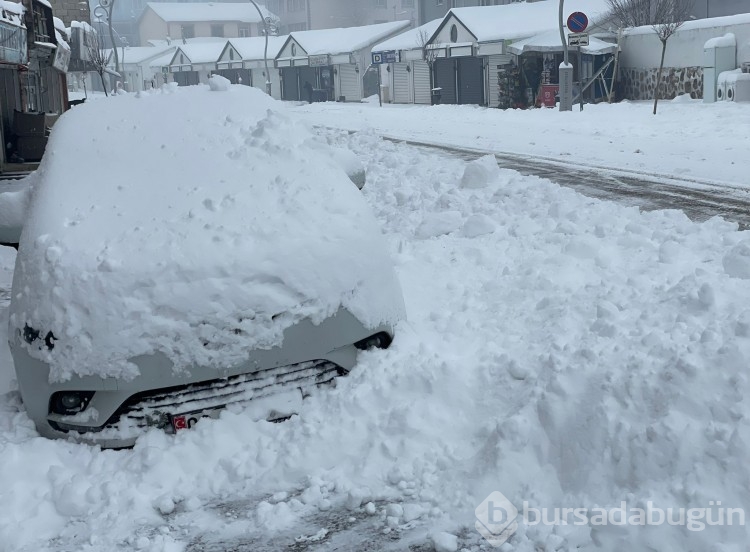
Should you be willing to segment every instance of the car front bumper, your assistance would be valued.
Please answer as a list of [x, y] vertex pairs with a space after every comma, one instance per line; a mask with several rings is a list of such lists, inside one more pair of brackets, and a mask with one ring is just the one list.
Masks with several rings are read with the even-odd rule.
[[[174, 414], [213, 412], [232, 404], [248, 404], [292, 391], [305, 393], [315, 386], [332, 381], [334, 377], [345, 374], [355, 366], [358, 348], [354, 344], [382, 331], [393, 336], [392, 327], [365, 328], [348, 310], [340, 309], [336, 314], [316, 325], [306, 319], [285, 330], [282, 345], [272, 349], [251, 351], [246, 361], [230, 368], [192, 367], [186, 370], [174, 370], [171, 361], [161, 353], [129, 359], [139, 367], [139, 375], [129, 381], [91, 376], [75, 377], [62, 383], [49, 383], [49, 365], [30, 356], [20, 334], [11, 336], [10, 344], [22, 399], [27, 412], [41, 435], [50, 438], [65, 438], [109, 448], [131, 447], [140, 435], [153, 426], [169, 432], [174, 432], [172, 418]], [[63, 391], [94, 392], [84, 411], [72, 415], [59, 414], [52, 411], [52, 396]], [[269, 406], [268, 417], [273, 418], [274, 410]]]

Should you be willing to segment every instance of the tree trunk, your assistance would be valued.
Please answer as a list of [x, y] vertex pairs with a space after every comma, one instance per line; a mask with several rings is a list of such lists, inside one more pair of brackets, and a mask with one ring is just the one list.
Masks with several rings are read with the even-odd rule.
[[99, 74], [104, 92], [106, 97], [108, 97], [107, 86], [104, 79], [103, 72], [100, 72]]
[[660, 88], [666, 49], [667, 44], [667, 40], [662, 40], [662, 48], [661, 59], [659, 68], [657, 76], [657, 80], [655, 89], [655, 93], [653, 113], [655, 115], [657, 112], [657, 105], [659, 97], [659, 92]]

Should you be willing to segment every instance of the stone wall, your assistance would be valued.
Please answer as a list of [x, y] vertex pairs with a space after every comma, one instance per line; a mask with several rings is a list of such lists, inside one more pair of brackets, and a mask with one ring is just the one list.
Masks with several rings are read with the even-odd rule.
[[50, 0], [54, 16], [60, 18], [64, 23], [66, 27], [70, 27], [71, 21], [80, 21], [90, 23], [91, 17], [88, 2], [77, 0]]
[[[672, 99], [678, 95], [688, 93], [693, 99], [699, 99], [703, 97], [703, 69], [699, 67], [676, 68], [670, 67], [664, 67], [662, 75], [662, 83], [660, 89], [660, 99]], [[620, 68], [621, 87], [624, 99], [635, 100], [649, 100], [654, 98], [654, 92], [657, 79], [658, 69]]]

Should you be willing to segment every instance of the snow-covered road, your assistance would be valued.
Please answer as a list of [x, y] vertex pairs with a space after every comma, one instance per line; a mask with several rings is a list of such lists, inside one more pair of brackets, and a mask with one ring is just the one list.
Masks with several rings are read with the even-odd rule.
[[[290, 110], [344, 128], [359, 125], [359, 133], [329, 132], [330, 140], [354, 149], [366, 163], [369, 181], [363, 191], [385, 232], [402, 283], [409, 317], [390, 350], [365, 353], [355, 371], [309, 400], [298, 417], [279, 425], [253, 421], [236, 411], [173, 437], [154, 430], [131, 450], [116, 452], [38, 438], [13, 391], [12, 366], [2, 337], [0, 348], [0, 551], [5, 552], [142, 550], [152, 552], [235, 550], [434, 550], [490, 548], [475, 529], [475, 508], [493, 491], [501, 491], [518, 508], [620, 508], [671, 508], [724, 520], [724, 525], [666, 524], [647, 526], [638, 523], [536, 524], [521, 521], [503, 550], [664, 550], [740, 552], [750, 538], [745, 525], [728, 526], [720, 508], [750, 508], [748, 367], [750, 352], [750, 234], [719, 218], [697, 223], [678, 211], [650, 211], [591, 198], [541, 179], [483, 163], [473, 163], [385, 140], [342, 106], [313, 106]], [[417, 120], [447, 110], [395, 109], [414, 139], [429, 135], [434, 122]], [[696, 175], [734, 183], [742, 173], [730, 166]], [[7, 287], [13, 253], [2, 251], [0, 275]], [[457, 112], [456, 125], [482, 112], [468, 108]], [[644, 138], [638, 149], [659, 149], [661, 141]], [[656, 124], [640, 130], [642, 137], [662, 131]], [[510, 113], [506, 124], [516, 124], [521, 114]], [[557, 140], [544, 136], [551, 153]]]

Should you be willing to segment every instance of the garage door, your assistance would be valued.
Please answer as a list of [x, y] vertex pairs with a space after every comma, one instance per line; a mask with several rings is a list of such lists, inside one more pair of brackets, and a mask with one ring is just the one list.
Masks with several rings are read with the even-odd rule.
[[394, 96], [393, 101], [396, 103], [411, 103], [412, 101], [410, 87], [410, 74], [407, 70], [409, 63], [395, 63], [393, 66], [393, 84]]
[[429, 105], [431, 102], [431, 92], [430, 71], [428, 63], [424, 61], [414, 61], [412, 70], [414, 97], [414, 103], [419, 104], [425, 104]]
[[458, 104], [465, 104], [484, 105], [484, 87], [483, 62], [482, 58], [470, 57], [457, 58], [458, 74]]
[[282, 68], [282, 99], [289, 101], [296, 101], [300, 100], [299, 89], [297, 79], [297, 73], [296, 68]]
[[457, 103], [456, 85], [456, 71], [454, 59], [438, 59], [433, 63], [434, 83], [436, 88], [441, 88], [441, 98], [440, 103], [445, 104], [453, 104]]
[[340, 81], [340, 92], [341, 96], [344, 96], [346, 101], [357, 101], [361, 100], [361, 88], [359, 78], [359, 74], [355, 70], [355, 66], [349, 64], [338, 66], [339, 77]]

